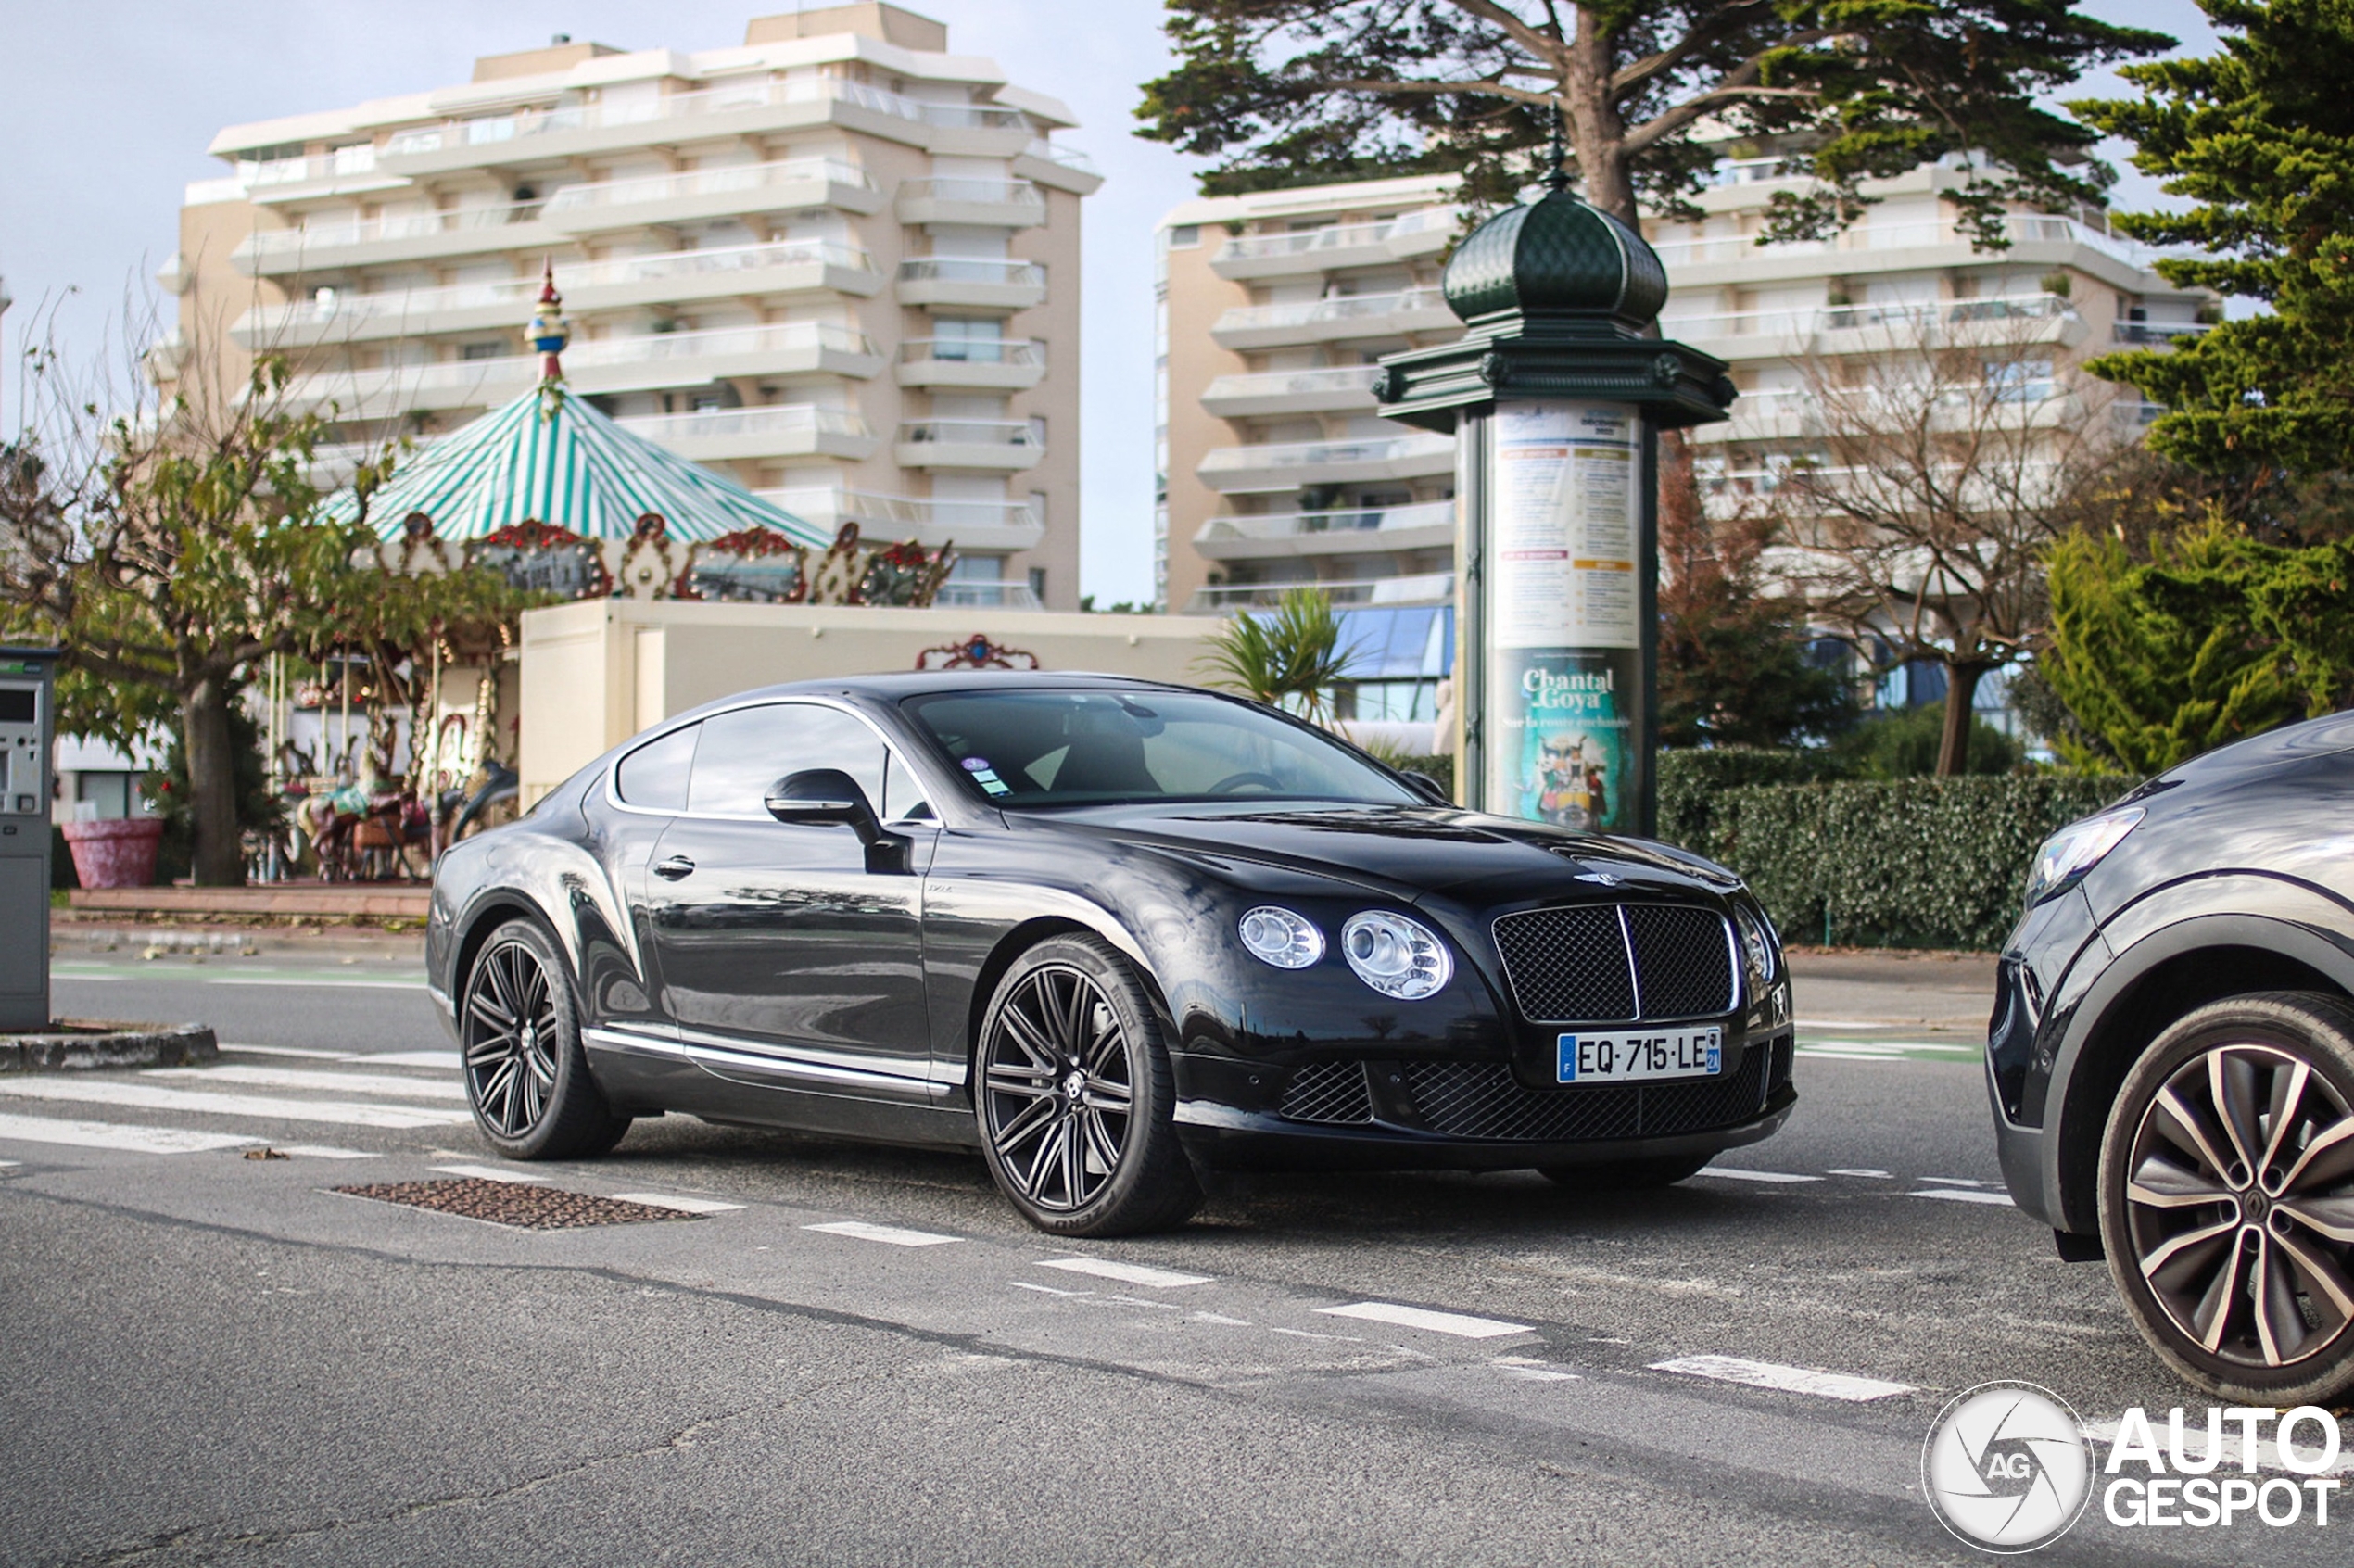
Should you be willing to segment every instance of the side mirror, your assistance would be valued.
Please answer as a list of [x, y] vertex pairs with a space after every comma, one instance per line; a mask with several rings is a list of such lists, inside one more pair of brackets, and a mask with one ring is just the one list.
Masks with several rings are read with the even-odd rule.
[[800, 771], [781, 778], [766, 792], [763, 805], [778, 822], [794, 825], [836, 825], [851, 827], [864, 844], [873, 846], [884, 837], [875, 812], [856, 780], [840, 769], [822, 768]]
[[1453, 803], [1446, 788], [1437, 779], [1427, 774], [1412, 770], [1402, 770], [1401, 775], [1412, 787], [1424, 795], [1435, 804], [1449, 805]]

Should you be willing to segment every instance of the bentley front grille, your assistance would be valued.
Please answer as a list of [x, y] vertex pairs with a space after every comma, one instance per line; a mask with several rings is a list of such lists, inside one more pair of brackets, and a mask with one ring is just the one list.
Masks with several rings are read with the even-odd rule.
[[1563, 1142], [1659, 1136], [1706, 1131], [1747, 1121], [1763, 1111], [1778, 1051], [1761, 1044], [1748, 1051], [1737, 1071], [1713, 1080], [1534, 1090], [1520, 1085], [1504, 1063], [1413, 1062], [1406, 1066], [1407, 1081], [1424, 1122], [1433, 1131], [1458, 1137], [1525, 1142]]
[[1373, 1114], [1364, 1063], [1357, 1061], [1313, 1062], [1296, 1070], [1287, 1082], [1279, 1113], [1287, 1119], [1307, 1122], [1331, 1124], [1365, 1123], [1373, 1121]]
[[1724, 1016], [1739, 1005], [1730, 922], [1714, 910], [1695, 906], [1598, 904], [1523, 912], [1499, 917], [1493, 928], [1507, 980], [1522, 1017], [1538, 1023], [1602, 1023], [1682, 1019]]

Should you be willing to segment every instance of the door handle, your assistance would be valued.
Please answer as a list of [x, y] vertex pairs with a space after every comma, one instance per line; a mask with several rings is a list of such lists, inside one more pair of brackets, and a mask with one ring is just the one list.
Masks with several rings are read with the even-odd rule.
[[673, 855], [655, 865], [652, 869], [656, 875], [670, 880], [682, 879], [695, 870], [695, 862], [684, 855]]

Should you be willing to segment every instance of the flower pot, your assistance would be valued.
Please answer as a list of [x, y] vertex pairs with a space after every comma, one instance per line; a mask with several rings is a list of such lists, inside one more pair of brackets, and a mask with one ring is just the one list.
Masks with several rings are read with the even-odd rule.
[[160, 817], [126, 817], [67, 822], [58, 825], [71, 854], [79, 884], [86, 890], [151, 886], [155, 879], [158, 847], [165, 825]]

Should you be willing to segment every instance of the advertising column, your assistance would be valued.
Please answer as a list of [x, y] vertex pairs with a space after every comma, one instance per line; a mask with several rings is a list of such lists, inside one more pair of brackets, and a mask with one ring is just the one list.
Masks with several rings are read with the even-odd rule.
[[1491, 509], [1484, 586], [1487, 656], [1484, 725], [1487, 810], [1577, 829], [1616, 832], [1639, 831], [1646, 755], [1639, 559], [1645, 473], [1643, 424], [1630, 404], [1549, 401], [1499, 402], [1488, 421]]

